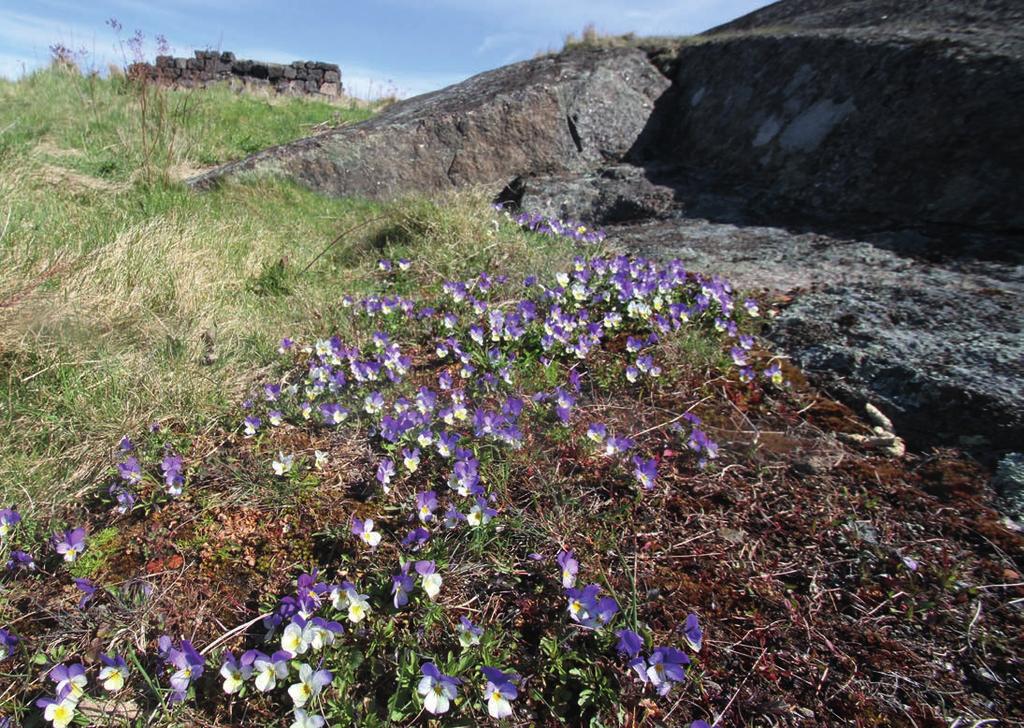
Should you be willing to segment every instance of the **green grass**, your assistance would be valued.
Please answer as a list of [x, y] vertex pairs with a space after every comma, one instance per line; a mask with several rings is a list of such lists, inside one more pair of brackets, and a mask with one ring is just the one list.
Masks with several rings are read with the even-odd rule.
[[139, 87], [118, 76], [105, 79], [54, 68], [29, 75], [16, 83], [0, 81], [0, 159], [31, 154], [103, 180], [122, 181], [132, 178], [142, 167], [148, 149], [168, 165], [201, 166], [219, 164], [314, 132], [317, 128], [361, 121], [372, 116], [373, 110], [354, 102], [348, 106], [301, 98], [276, 99], [236, 93], [224, 87], [194, 91], [149, 89], [146, 94], [146, 137], [144, 141]]
[[[513, 230], [494, 231], [493, 217], [482, 199], [463, 199], [440, 205], [412, 201], [384, 206], [360, 200], [325, 199], [281, 180], [227, 186], [210, 193], [196, 194], [180, 183], [178, 171], [227, 160], [308, 134], [314, 125], [359, 120], [371, 112], [299, 99], [272, 102], [219, 89], [196, 92], [161, 92], [146, 102], [169, 110], [160, 130], [163, 148], [148, 155], [143, 151], [138, 94], [122, 79], [91, 79], [51, 68], [14, 83], [0, 82], [0, 502], [51, 513], [84, 489], [123, 433], [140, 431], [149, 421], [172, 417], [191, 430], [206, 426], [234, 404], [271, 356], [280, 336], [317, 335], [332, 324], [341, 295], [359, 290], [380, 255], [428, 254], [437, 277], [491, 263], [510, 249], [479, 246], [479, 240], [500, 235], [516, 249], [529, 250], [525, 263], [564, 253], [564, 247], [529, 245], [529, 238]], [[341, 230], [368, 223], [304, 270]]]

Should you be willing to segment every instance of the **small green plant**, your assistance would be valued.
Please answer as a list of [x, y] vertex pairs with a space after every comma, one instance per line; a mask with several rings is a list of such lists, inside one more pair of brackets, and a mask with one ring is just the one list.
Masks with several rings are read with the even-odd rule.
[[265, 297], [275, 297], [286, 296], [291, 293], [291, 288], [288, 283], [289, 273], [285, 260], [282, 258], [266, 264], [258, 274], [247, 282], [248, 290], [258, 296]]
[[77, 578], [94, 578], [117, 551], [119, 530], [116, 526], [110, 526], [94, 534], [89, 537], [87, 550], [78, 557], [69, 567], [71, 574]]

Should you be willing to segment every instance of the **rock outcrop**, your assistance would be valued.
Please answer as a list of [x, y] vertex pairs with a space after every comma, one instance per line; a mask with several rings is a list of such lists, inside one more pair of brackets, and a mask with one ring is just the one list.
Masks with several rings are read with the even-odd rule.
[[708, 40], [681, 49], [672, 93], [660, 101], [643, 146], [631, 156], [636, 162], [674, 163], [684, 169], [710, 173], [717, 189], [744, 187], [751, 206], [772, 217], [857, 221], [873, 220], [877, 225], [934, 223], [1000, 230], [1024, 230], [1024, 139], [1014, 109], [1024, 105], [1024, 63], [1020, 58], [969, 51], [953, 43], [917, 41], [867, 34], [822, 33], [757, 35]]
[[366, 122], [264, 152], [191, 181], [200, 188], [237, 175], [281, 174], [324, 193], [382, 198], [437, 192], [468, 185], [483, 186], [505, 203], [608, 226], [619, 243], [655, 256], [680, 256], [694, 269], [726, 275], [744, 288], [785, 293], [788, 304], [767, 334], [820, 382], [853, 402], [879, 404], [911, 445], [966, 444], [989, 453], [1014, 448], [1024, 439], [1024, 142], [1018, 119], [1024, 100], [1024, 10], [1009, 0], [969, 3], [964, 0], [785, 0], [694, 39], [638, 42], [633, 47], [577, 50], [497, 69], [441, 91], [399, 103]]
[[225, 177], [243, 174], [280, 174], [327, 194], [385, 198], [416, 193], [430, 194], [460, 186], [485, 184], [500, 189], [514, 176], [532, 173], [579, 173], [624, 156], [638, 140], [658, 99], [671, 85], [638, 49], [592, 51], [528, 61], [481, 74], [452, 87], [396, 103], [366, 122], [267, 150], [192, 180], [194, 186], [205, 187]]

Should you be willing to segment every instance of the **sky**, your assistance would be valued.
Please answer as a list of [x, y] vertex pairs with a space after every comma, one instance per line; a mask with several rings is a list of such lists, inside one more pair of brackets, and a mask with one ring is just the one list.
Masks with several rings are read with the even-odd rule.
[[124, 42], [138, 29], [145, 34], [147, 56], [154, 57], [157, 35], [165, 36], [174, 55], [187, 56], [197, 49], [233, 51], [237, 57], [273, 62], [314, 60], [338, 63], [346, 90], [354, 96], [375, 97], [393, 93], [404, 97], [440, 88], [486, 70], [562, 47], [565, 36], [591, 23], [602, 33], [634, 32], [641, 35], [673, 35], [697, 33], [768, 4], [767, 0], [332, 0], [249, 0], [225, 3], [212, 0], [0, 0], [0, 75], [12, 79], [48, 63], [50, 46], [57, 43], [84, 54], [85, 65], [102, 70], [111, 62], [123, 65], [124, 57], [118, 37], [106, 22], [115, 17], [123, 28], [119, 39]]

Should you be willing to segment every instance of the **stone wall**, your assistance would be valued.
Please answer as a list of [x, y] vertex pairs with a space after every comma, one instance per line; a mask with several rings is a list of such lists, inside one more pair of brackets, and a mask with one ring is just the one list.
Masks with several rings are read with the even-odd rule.
[[311, 61], [296, 61], [286, 65], [252, 60], [238, 59], [230, 52], [196, 50], [191, 58], [178, 58], [170, 56], [157, 56], [155, 64], [135, 64], [128, 70], [132, 75], [144, 77], [154, 82], [178, 88], [196, 88], [224, 82], [239, 90], [265, 90], [272, 93], [330, 98], [339, 98], [343, 92], [340, 68], [335, 64]]

